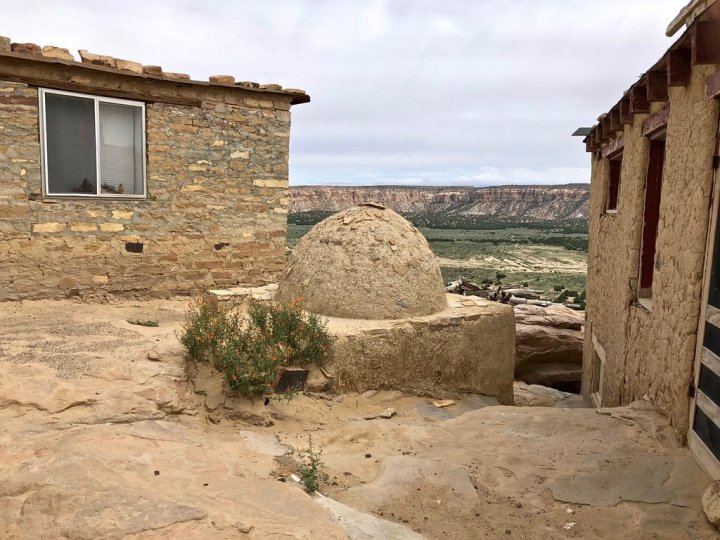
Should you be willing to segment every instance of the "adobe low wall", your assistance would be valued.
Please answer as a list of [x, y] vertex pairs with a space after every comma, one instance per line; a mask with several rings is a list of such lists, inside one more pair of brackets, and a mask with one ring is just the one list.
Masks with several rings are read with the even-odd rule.
[[455, 393], [459, 392], [476, 393], [496, 397], [502, 404], [512, 404], [515, 355], [515, 322], [512, 307], [470, 297], [461, 297], [449, 294], [448, 299], [449, 307], [436, 314], [397, 320], [363, 320], [326, 317], [328, 332], [333, 336], [332, 357], [327, 364], [328, 371], [335, 377], [337, 388], [346, 391], [362, 391], [372, 389], [402, 390], [409, 393], [435, 395], [439, 392]]
[[42, 195], [37, 88], [25, 84], [0, 81], [0, 300], [106, 294], [157, 296], [190, 292], [198, 288], [276, 282], [284, 265], [288, 196], [288, 161], [291, 97], [282, 95], [254, 93], [243, 98], [239, 89], [233, 87], [226, 93], [210, 87], [198, 91], [196, 106], [154, 102], [146, 103], [147, 173], [147, 200], [47, 198]]

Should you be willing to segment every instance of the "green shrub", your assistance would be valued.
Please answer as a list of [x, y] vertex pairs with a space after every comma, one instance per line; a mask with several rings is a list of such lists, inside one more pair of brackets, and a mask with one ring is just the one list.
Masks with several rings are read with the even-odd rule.
[[181, 343], [185, 346], [189, 356], [194, 360], [199, 362], [216, 364], [220, 356], [220, 350], [228, 337], [237, 333], [240, 329], [238, 319], [227, 312], [214, 296], [208, 295], [200, 295], [195, 297], [191, 303], [180, 338]]
[[322, 452], [322, 448], [316, 452], [313, 447], [311, 435], [308, 435], [308, 448], [297, 455], [301, 458], [300, 473], [300, 477], [307, 491], [311, 493], [317, 491], [323, 475], [323, 467], [324, 465], [320, 459]]
[[497, 271], [496, 274], [496, 281], [499, 282], [506, 277], [507, 277], [506, 274], [503, 273], [499, 271]]
[[227, 386], [239, 394], [249, 396], [259, 396], [272, 392], [272, 387], [284, 366], [294, 365], [322, 364], [328, 355], [330, 342], [324, 323], [315, 315], [304, 314], [297, 303], [286, 304], [251, 302], [247, 318], [242, 319], [223, 308], [214, 297], [205, 296], [195, 300], [191, 305], [189, 314], [180, 339], [191, 358], [200, 362], [209, 362], [224, 373]]
[[557, 292], [562, 291], [565, 289], [565, 285], [554, 285], [553, 288], [553, 290]]
[[128, 324], [150, 327], [159, 327], [159, 321], [155, 319], [127, 319]]

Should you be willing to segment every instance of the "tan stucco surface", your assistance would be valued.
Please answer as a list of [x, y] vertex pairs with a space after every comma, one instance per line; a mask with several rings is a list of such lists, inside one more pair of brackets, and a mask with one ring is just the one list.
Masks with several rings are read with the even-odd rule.
[[497, 397], [502, 404], [512, 404], [515, 351], [515, 320], [511, 307], [476, 298], [448, 295], [448, 308], [432, 315], [395, 320], [361, 320], [330, 317], [326, 319], [329, 333], [334, 337], [332, 345], [332, 360], [327, 364], [341, 390], [357, 391], [387, 389], [439, 396], [444, 392], [471, 392]]
[[[637, 303], [637, 293], [645, 182], [649, 141], [642, 134], [642, 123], [649, 115], [635, 115], [633, 125], [625, 125], [623, 158], [618, 213], [605, 214], [608, 170], [608, 161], [593, 154], [590, 213], [590, 240], [588, 270], [588, 304], [584, 359], [583, 392], [588, 396], [592, 387], [593, 335], [604, 351], [605, 361], [602, 400], [604, 406], [627, 404], [646, 395], [667, 415], [681, 436], [687, 431], [689, 410], [688, 386], [692, 383], [695, 344], [701, 305], [703, 271], [712, 179], [712, 158], [718, 125], [718, 102], [704, 98], [705, 79], [717, 69], [713, 66], [694, 66], [690, 84], [686, 87], [670, 87], [669, 92], [670, 114], [667, 127], [665, 160], [657, 241], [652, 301], [650, 309]], [[653, 103], [652, 113], [662, 107], [663, 103]]]

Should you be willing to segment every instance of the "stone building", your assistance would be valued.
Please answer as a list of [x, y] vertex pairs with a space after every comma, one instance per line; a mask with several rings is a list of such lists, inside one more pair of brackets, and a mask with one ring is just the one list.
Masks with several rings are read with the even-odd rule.
[[647, 397], [669, 417], [680, 438], [685, 440], [708, 474], [720, 478], [720, 281], [720, 251], [718, 157], [720, 74], [720, 2], [693, 0], [670, 25], [668, 36], [687, 26], [667, 52], [625, 92], [619, 101], [602, 115], [584, 140], [592, 162], [587, 314], [583, 366], [583, 394], [600, 406], [616, 406]]
[[79, 62], [64, 48], [15, 43], [0, 36], [0, 299], [44, 298], [110, 293], [154, 296], [188, 292], [201, 287], [276, 282], [284, 265], [288, 195], [288, 160], [291, 105], [310, 101], [304, 91], [235, 80], [232, 76], [213, 76], [206, 82], [192, 80], [186, 74], [164, 72], [161, 68], [81, 51]]

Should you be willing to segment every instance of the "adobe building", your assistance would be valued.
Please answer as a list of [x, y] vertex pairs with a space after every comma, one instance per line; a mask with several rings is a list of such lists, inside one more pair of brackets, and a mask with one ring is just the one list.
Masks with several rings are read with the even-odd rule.
[[164, 72], [161, 68], [81, 51], [79, 62], [64, 48], [14, 43], [0, 36], [0, 299], [46, 298], [109, 293], [154, 296], [182, 293], [212, 286], [253, 285], [277, 281], [284, 267], [288, 200], [288, 161], [291, 105], [310, 101], [304, 91], [248, 82], [236, 82], [232, 76], [214, 76], [207, 82], [191, 80], [188, 75]]
[[685, 24], [685, 30], [665, 54], [595, 124], [585, 139], [592, 163], [586, 328], [583, 367], [583, 394], [598, 406], [617, 406], [646, 397], [665, 413], [708, 474], [720, 479], [720, 228], [718, 224], [719, 191], [718, 156], [720, 77], [720, 2], [693, 0], [670, 25], [668, 35], [676, 34]]

